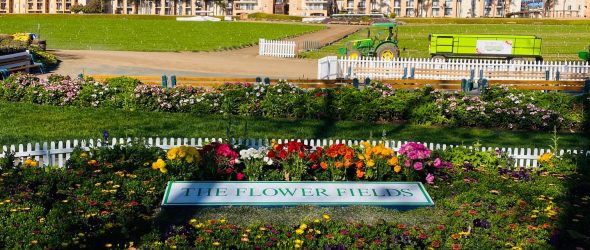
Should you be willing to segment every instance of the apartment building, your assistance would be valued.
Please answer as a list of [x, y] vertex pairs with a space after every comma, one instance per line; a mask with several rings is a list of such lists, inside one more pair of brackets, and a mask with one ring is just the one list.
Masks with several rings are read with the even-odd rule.
[[87, 0], [0, 0], [0, 14], [15, 13], [23, 14], [30, 13], [70, 13], [70, 7], [75, 4], [85, 4]]
[[[496, 17], [520, 17], [565, 19], [570, 18], [590, 18], [590, 0], [104, 0], [107, 7], [105, 12], [115, 14], [177, 15], [181, 16], [204, 15], [236, 15], [260, 12], [266, 13], [302, 16], [328, 16], [334, 13], [368, 14], [375, 13], [382, 13], [386, 15], [393, 13], [399, 17], [440, 17], [463, 18]], [[86, 0], [0, 0], [0, 13], [70, 13], [70, 7], [74, 4], [86, 4]]]

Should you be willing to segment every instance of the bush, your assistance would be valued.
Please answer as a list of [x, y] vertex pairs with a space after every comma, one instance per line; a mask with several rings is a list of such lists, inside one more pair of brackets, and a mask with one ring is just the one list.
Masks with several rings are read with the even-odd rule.
[[302, 17], [297, 16], [285, 15], [274, 14], [260, 13], [251, 13], [253, 14], [248, 14], [248, 19], [261, 20], [282, 21], [293, 21], [300, 22], [302, 21]]
[[415, 124], [452, 126], [457, 127], [491, 127], [511, 129], [551, 130], [555, 127], [559, 129], [583, 130], [588, 128], [588, 96], [574, 96], [561, 93], [517, 90], [496, 86], [489, 88], [480, 96], [467, 96], [463, 93], [436, 91], [428, 87], [418, 90], [397, 90], [386, 84], [374, 83], [362, 89], [348, 88], [322, 89], [303, 89], [285, 82], [273, 85], [242, 83], [228, 83], [210, 90], [186, 86], [171, 88], [164, 88], [153, 85], [141, 85], [139, 81], [128, 78], [117, 78], [98, 83], [91, 79], [64, 79], [53, 76], [46, 82], [33, 77], [21, 75], [9, 78], [0, 85], [0, 99], [10, 101], [23, 101], [39, 104], [68, 105], [87, 107], [107, 107], [134, 110], [176, 112], [190, 112], [200, 114], [215, 114], [249, 116], [254, 117], [323, 119], [334, 120], [357, 120], [387, 122], [407, 122]]

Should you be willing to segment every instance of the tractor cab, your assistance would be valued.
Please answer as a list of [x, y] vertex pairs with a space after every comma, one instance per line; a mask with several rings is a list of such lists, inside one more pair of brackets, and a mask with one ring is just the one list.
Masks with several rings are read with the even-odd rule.
[[[397, 44], [397, 25], [393, 21], [388, 23], [376, 23], [370, 26], [367, 32], [367, 38], [350, 41], [345, 48], [339, 48], [337, 53], [341, 56], [346, 56], [352, 59], [357, 59], [363, 57], [377, 57], [390, 60], [399, 56], [399, 50]], [[377, 30], [377, 35], [371, 36], [372, 29], [374, 33]]]

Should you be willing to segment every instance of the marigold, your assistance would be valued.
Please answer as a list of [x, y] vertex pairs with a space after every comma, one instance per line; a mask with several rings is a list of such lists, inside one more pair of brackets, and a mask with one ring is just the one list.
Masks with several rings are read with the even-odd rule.
[[388, 165], [393, 166], [398, 165], [399, 161], [398, 163], [398, 158], [395, 156], [394, 156], [388, 160], [387, 163]]
[[342, 168], [344, 164], [340, 161], [337, 161], [335, 164], [336, 168]]
[[357, 169], [356, 173], [358, 178], [363, 178], [364, 174], [364, 173], [362, 170], [358, 169]]
[[178, 152], [178, 148], [174, 148], [170, 149], [167, 153], [167, 159], [172, 160], [176, 159]]
[[322, 169], [326, 170], [328, 168], [328, 164], [325, 162], [321, 162], [320, 165]]
[[393, 168], [394, 170], [394, 172], [399, 173], [401, 170], [402, 169], [401, 166], [397, 165]]

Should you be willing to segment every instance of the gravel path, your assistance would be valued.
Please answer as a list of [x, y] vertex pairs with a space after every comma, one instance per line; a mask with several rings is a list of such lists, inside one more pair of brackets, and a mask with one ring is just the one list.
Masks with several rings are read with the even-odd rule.
[[[219, 52], [146, 52], [114, 51], [70, 50], [58, 50], [54, 51], [58, 58], [62, 61], [57, 69], [49, 73], [68, 75], [77, 75], [81, 73], [88, 75], [166, 75], [212, 77], [254, 77], [258, 76], [275, 78], [306, 79], [313, 79], [317, 77], [317, 59], [278, 58], [258, 56], [258, 45], [242, 49]], [[327, 25], [327, 29], [289, 39], [298, 42], [310, 40], [319, 41], [323, 44], [330, 43], [358, 30], [362, 26], [336, 25]]]

